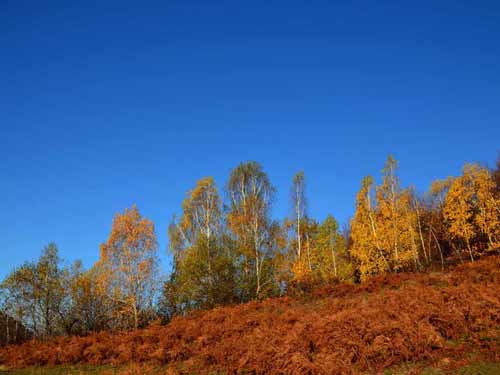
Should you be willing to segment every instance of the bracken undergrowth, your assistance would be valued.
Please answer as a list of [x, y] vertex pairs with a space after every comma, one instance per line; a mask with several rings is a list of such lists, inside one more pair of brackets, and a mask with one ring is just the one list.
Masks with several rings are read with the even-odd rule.
[[444, 358], [463, 358], [464, 353], [475, 352], [493, 361], [500, 359], [500, 257], [489, 257], [472, 263], [464, 264], [442, 273], [404, 273], [375, 277], [359, 285], [338, 284], [319, 289], [301, 298], [284, 297], [198, 312], [174, 319], [167, 325], [154, 324], [145, 329], [122, 333], [103, 332], [84, 337], [60, 337], [45, 341], [34, 340], [0, 349], [0, 364], [13, 368], [33, 366], [78, 365], [129, 365], [130, 373], [144, 373], [144, 368], [161, 366], [166, 374], [187, 373], [208, 373], [303, 374], [327, 374], [376, 373], [399, 364], [413, 362], [437, 363]]

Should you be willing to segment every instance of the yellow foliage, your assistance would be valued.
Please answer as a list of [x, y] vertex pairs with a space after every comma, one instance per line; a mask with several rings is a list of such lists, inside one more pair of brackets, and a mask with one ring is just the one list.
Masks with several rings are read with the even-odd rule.
[[373, 188], [373, 181], [370, 176], [363, 180], [361, 189], [356, 198], [356, 211], [351, 223], [351, 231], [352, 243], [351, 253], [358, 262], [362, 280], [370, 275], [419, 267], [420, 263], [419, 256], [421, 250], [420, 248], [417, 213], [413, 203], [413, 193], [407, 189], [401, 189], [396, 173], [397, 162], [390, 156], [383, 170], [383, 180], [381, 185], [376, 188], [376, 196], [373, 202], [371, 195]]
[[97, 265], [100, 272], [98, 279], [101, 289], [105, 291], [106, 295], [120, 307], [117, 313], [132, 316], [135, 328], [138, 324], [138, 315], [141, 309], [149, 305], [152, 300], [156, 279], [157, 255], [157, 242], [153, 222], [141, 216], [135, 204], [131, 209], [126, 209], [124, 213], [117, 213], [114, 218], [110, 235], [107, 242], [101, 245], [101, 256]]
[[300, 282], [305, 281], [310, 279], [312, 273], [310, 269], [306, 259], [303, 256], [301, 259], [297, 259], [296, 261], [292, 263], [291, 269], [293, 276], [293, 280], [296, 281]]
[[[489, 250], [498, 248], [500, 239], [500, 201], [495, 192], [495, 184], [489, 170], [476, 164], [468, 164], [464, 166], [462, 175], [453, 180], [446, 196], [443, 208], [444, 217], [448, 225], [448, 229], [452, 238], [469, 252], [470, 259], [474, 260], [474, 255], [484, 250]], [[485, 236], [487, 244], [486, 249], [481, 248], [482, 242], [473, 240], [481, 235]]]

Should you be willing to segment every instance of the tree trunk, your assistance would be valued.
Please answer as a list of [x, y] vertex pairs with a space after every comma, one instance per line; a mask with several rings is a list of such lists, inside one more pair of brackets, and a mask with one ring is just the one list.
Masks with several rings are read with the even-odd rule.
[[419, 269], [417, 268], [421, 265], [420, 264], [418, 257], [418, 254], [416, 242], [414, 236], [413, 229], [411, 223], [411, 221], [409, 215], [408, 216], [408, 230], [409, 228], [411, 238], [413, 251], [414, 255], [414, 259], [415, 269]]
[[306, 233], [306, 240], [307, 252], [308, 264], [310, 272], [312, 273], [312, 264], [310, 254], [310, 241], [308, 233]]
[[[297, 197], [296, 205], [297, 223], [297, 243], [298, 247], [297, 252], [298, 259], [300, 260], [301, 254], [301, 243], [300, 224], [300, 198]], [[296, 193], [297, 195], [298, 197], [298, 193]]]
[[137, 329], [138, 329], [138, 322], [139, 324], [138, 317], [138, 310], [135, 302], [134, 301], [133, 308], [134, 328]]
[[389, 271], [391, 271], [391, 267], [383, 253], [382, 249], [380, 247], [378, 240], [377, 231], [376, 233], [375, 223], [371, 213], [371, 209], [370, 196], [368, 192], [367, 195], [367, 200], [368, 214], [371, 226], [373, 236], [375, 241], [375, 245], [378, 251], [387, 267]]
[[7, 346], [10, 342], [10, 337], [9, 320], [9, 316], [7, 315], [5, 315], [6, 327], [6, 339], [5, 343]]
[[417, 218], [417, 222], [419, 233], [419, 235], [426, 263], [429, 264], [430, 262], [430, 257], [428, 257], [425, 246], [425, 244], [422, 232], [422, 227], [420, 217], [420, 211], [418, 207], [418, 203], [416, 199], [414, 201], [415, 205]]
[[331, 249], [332, 259], [334, 270], [334, 276], [336, 277], [338, 276], [337, 271], [336, 257], [334, 249], [333, 242], [331, 241], [330, 247]]
[[[444, 261], [441, 247], [439, 242], [431, 226], [430, 231], [430, 232], [433, 236], [439, 251], [440, 255], [441, 263], [441, 267], [443, 271], [444, 269]], [[430, 251], [430, 246], [429, 249]]]
[[470, 257], [472, 262], [474, 262], [474, 256], [473, 258], [472, 248], [471, 248], [469, 239], [467, 239], [467, 247], [469, 251]]

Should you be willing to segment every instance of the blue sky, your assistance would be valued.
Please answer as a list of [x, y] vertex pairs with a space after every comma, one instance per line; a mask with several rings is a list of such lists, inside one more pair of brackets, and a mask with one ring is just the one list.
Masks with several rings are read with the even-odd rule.
[[282, 219], [289, 211], [289, 184], [294, 171], [305, 170], [310, 214], [320, 220], [331, 213], [344, 223], [353, 213], [355, 195], [364, 174], [378, 175], [389, 152], [399, 160], [401, 181], [426, 191], [431, 180], [457, 174], [466, 160], [494, 164], [500, 145], [500, 3], [496, 1], [421, 1], [404, 7], [400, 1], [369, 1], [356, 4], [350, 1], [299, 2], [291, 1], [168, 1], [154, 2], [98, 1], [72, 2], [4, 1], [0, 5], [0, 203], [0, 277], [14, 266], [37, 257], [45, 243], [56, 241], [65, 260], [82, 259], [88, 267], [97, 259], [99, 243], [106, 240], [114, 213], [136, 202], [143, 215], [155, 221], [165, 273], [168, 269], [166, 228], [173, 214], [179, 212], [184, 193], [200, 178], [211, 174], [222, 188], [230, 170], [240, 162], [254, 159], [262, 164], [278, 190], [272, 215]]

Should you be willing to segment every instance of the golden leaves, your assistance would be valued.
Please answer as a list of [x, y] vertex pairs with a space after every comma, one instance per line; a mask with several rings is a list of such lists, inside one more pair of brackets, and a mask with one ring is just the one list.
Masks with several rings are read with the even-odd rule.
[[141, 216], [136, 205], [130, 209], [126, 209], [123, 213], [117, 213], [114, 218], [110, 235], [107, 242], [101, 245], [101, 257], [98, 263], [100, 271], [98, 279], [102, 289], [106, 291], [108, 297], [120, 306], [120, 311], [133, 315], [134, 325], [138, 326], [138, 309], [150, 303], [154, 290], [153, 285], [156, 279], [157, 252], [157, 242], [153, 222]]
[[469, 252], [471, 259], [473, 259], [475, 253], [480, 252], [484, 249], [474, 245], [474, 242], [481, 246], [481, 241], [473, 241], [480, 236], [486, 236], [486, 250], [492, 249], [496, 247], [500, 238], [500, 201], [495, 190], [495, 183], [488, 169], [477, 164], [465, 164], [462, 175], [454, 179], [451, 184], [447, 193], [443, 209], [444, 217], [448, 224], [449, 231], [451, 235], [455, 240], [464, 245]]

